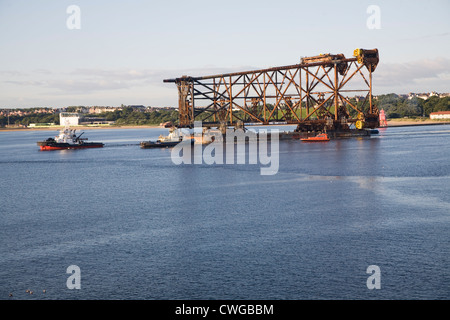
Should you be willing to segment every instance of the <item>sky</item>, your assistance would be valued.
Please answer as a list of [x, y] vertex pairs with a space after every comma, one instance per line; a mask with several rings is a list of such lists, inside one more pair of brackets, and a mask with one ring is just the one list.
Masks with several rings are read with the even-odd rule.
[[[145, 1], [141, 0], [0, 0], [0, 108], [61, 107], [78, 105], [93, 106], [143, 105], [148, 106], [177, 106], [177, 89], [173, 83], [163, 83], [163, 79], [178, 77], [183, 75], [198, 76], [260, 69], [299, 63], [301, 57], [327, 53], [341, 53], [350, 58], [356, 48], [379, 49], [380, 61], [373, 75], [373, 94], [421, 92], [450, 92], [450, 0], [408, 1], [351, 0], [347, 1], [241, 0], [218, 1], [186, 0]], [[79, 6], [79, 16], [67, 9], [72, 5]], [[371, 5], [377, 6], [379, 13], [369, 10]]]

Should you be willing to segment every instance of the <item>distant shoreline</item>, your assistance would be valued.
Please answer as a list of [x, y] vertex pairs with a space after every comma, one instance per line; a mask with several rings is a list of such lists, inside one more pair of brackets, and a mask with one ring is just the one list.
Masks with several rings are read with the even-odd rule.
[[403, 120], [388, 120], [388, 128], [391, 127], [415, 126], [432, 125], [446, 125], [450, 124], [450, 121], [440, 120], [415, 120], [405, 119]]
[[[450, 125], [450, 121], [422, 120], [415, 120], [403, 119], [401, 120], [388, 120], [388, 124], [387, 128], [392, 127], [417, 126], [432, 125]], [[169, 129], [156, 125], [125, 125], [123, 126], [75, 126], [70, 128], [81, 130], [85, 130], [108, 129], [153, 129], [157, 128], [162, 129]], [[44, 127], [10, 128], [0, 128], [0, 132], [21, 131], [53, 131], [51, 130], [59, 131], [64, 126], [56, 126], [52, 127]]]
[[[137, 126], [125, 125], [123, 126], [73, 126], [69, 127], [72, 129], [81, 130], [85, 130], [108, 129], [142, 129], [159, 128], [164, 129], [163, 127], [156, 125], [152, 126], [146, 125]], [[0, 132], [17, 131], [58, 131], [64, 127], [65, 126], [54, 126], [52, 127], [38, 127], [16, 128], [0, 128]]]

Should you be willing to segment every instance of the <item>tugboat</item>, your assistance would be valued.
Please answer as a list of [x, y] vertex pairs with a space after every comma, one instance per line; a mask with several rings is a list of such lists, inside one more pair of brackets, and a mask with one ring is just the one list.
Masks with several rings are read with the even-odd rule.
[[104, 144], [99, 142], [85, 142], [88, 138], [81, 138], [81, 135], [85, 133], [83, 131], [78, 137], [75, 133], [76, 129], [71, 129], [68, 127], [66, 127], [60, 131], [59, 135], [54, 138], [49, 138], [44, 141], [38, 141], [37, 144], [42, 151], [57, 150], [75, 149], [94, 148], [100, 148], [104, 146]]
[[306, 142], [324, 142], [331, 141], [326, 133], [322, 133], [312, 137], [310, 137], [301, 139], [301, 141]]
[[140, 147], [143, 148], [166, 148], [173, 147], [179, 143], [183, 140], [183, 138], [179, 133], [177, 129], [172, 127], [168, 136], [166, 136], [160, 135], [158, 139], [155, 141], [144, 141], [140, 143]]

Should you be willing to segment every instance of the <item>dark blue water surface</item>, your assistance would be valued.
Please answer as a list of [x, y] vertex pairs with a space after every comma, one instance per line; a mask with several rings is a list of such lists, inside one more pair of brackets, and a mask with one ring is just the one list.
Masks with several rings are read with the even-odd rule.
[[[100, 149], [40, 152], [35, 142], [56, 135], [57, 131], [32, 131], [0, 132], [0, 299], [359, 299], [450, 299], [449, 245], [450, 225], [450, 126], [441, 125], [381, 129], [379, 136], [334, 140], [327, 143], [303, 143], [299, 141], [279, 141], [279, 172], [274, 175], [260, 175], [260, 164], [222, 165], [175, 165], [171, 159], [171, 149], [141, 149], [138, 143], [167, 133], [167, 129], [109, 129], [85, 130], [89, 141], [103, 141], [106, 147]], [[68, 289], [66, 268], [75, 264], [81, 269], [81, 289]], [[366, 284], [369, 275], [365, 272], [370, 265], [380, 266], [381, 289], [369, 290]]]

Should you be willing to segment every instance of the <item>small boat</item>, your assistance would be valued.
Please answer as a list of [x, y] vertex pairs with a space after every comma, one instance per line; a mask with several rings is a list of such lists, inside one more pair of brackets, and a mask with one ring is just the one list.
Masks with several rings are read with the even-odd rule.
[[49, 138], [44, 141], [38, 141], [37, 144], [42, 151], [59, 150], [75, 149], [96, 148], [100, 148], [104, 146], [104, 144], [99, 142], [85, 142], [88, 138], [81, 138], [81, 135], [85, 133], [83, 131], [78, 137], [75, 133], [76, 129], [71, 129], [68, 127], [66, 127], [60, 131], [59, 135], [54, 138]]
[[167, 136], [160, 135], [158, 139], [155, 141], [143, 141], [140, 143], [140, 147], [143, 148], [166, 148], [173, 147], [179, 143], [183, 140], [183, 138], [179, 133], [177, 129], [173, 128], [170, 131], [169, 135]]
[[310, 137], [301, 139], [301, 141], [306, 142], [324, 142], [331, 141], [326, 133], [322, 133], [312, 137]]
[[140, 143], [140, 147], [143, 148], [166, 148], [173, 147], [182, 141], [162, 141], [156, 140], [158, 141], [144, 141]]

